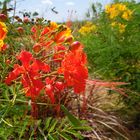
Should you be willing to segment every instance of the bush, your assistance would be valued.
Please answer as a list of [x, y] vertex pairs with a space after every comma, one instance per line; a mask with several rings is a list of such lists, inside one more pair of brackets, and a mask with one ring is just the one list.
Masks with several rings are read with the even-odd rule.
[[[139, 43], [140, 37], [140, 5], [139, 3], [131, 2], [124, 2], [120, 3], [114, 3], [106, 8], [106, 10], [105, 10], [98, 15], [98, 19], [96, 19], [96, 24], [94, 20], [93, 22], [97, 25], [97, 32], [95, 33], [89, 34], [85, 36], [81, 36], [81, 40], [85, 45], [86, 46], [85, 50], [87, 54], [91, 68], [90, 69], [95, 75], [99, 75], [106, 79], [117, 81], [122, 81], [128, 83], [127, 88], [129, 89], [128, 93], [129, 95], [127, 99], [125, 96], [124, 102], [125, 100], [128, 105], [134, 105], [139, 103], [140, 99], [140, 94], [139, 96], [140, 88], [140, 66], [139, 68], [140, 62], [140, 41]], [[112, 7], [117, 9], [116, 11], [112, 9], [109, 11], [108, 7], [109, 8], [113, 8]], [[119, 10], [120, 6], [122, 8]], [[122, 10], [124, 7], [124, 11]]]

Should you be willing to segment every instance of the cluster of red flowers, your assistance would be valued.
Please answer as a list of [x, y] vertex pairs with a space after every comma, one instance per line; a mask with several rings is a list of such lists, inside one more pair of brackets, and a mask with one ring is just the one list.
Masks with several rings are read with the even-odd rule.
[[24, 50], [22, 50], [17, 57], [21, 65], [15, 64], [12, 72], [10, 72], [5, 81], [9, 85], [14, 81], [19, 80], [22, 84], [25, 91], [25, 95], [29, 97], [35, 101], [35, 99], [42, 95], [48, 96], [48, 98], [52, 103], [56, 103], [57, 97], [60, 93], [62, 93], [68, 89], [74, 89], [75, 93], [79, 94], [85, 91], [86, 80], [88, 77], [88, 71], [86, 65], [86, 55], [83, 51], [83, 46], [79, 41], [73, 42], [73, 38], [71, 34], [71, 30], [65, 26], [59, 25], [55, 23], [51, 22], [45, 27], [38, 25], [34, 25], [31, 30], [32, 34], [32, 38], [34, 42], [33, 49], [34, 53]]
[[78, 42], [73, 42], [75, 43], [71, 44], [71, 49], [65, 56], [61, 64], [61, 66], [58, 70], [58, 72], [63, 74], [66, 81], [68, 87], [72, 86], [74, 88], [74, 92], [76, 93], [80, 93], [84, 91], [85, 90], [86, 80], [88, 76], [88, 71], [86, 65], [85, 67], [86, 61], [86, 56], [84, 52], [83, 51], [83, 46]]
[[31, 53], [26, 51], [22, 51], [17, 58], [17, 59], [21, 61], [22, 65], [21, 66], [17, 64], [14, 65], [14, 70], [11, 72], [10, 72], [8, 77], [7, 77], [5, 82], [9, 85], [14, 80], [20, 75], [22, 75], [21, 77], [21, 81], [26, 92], [26, 96], [32, 97], [33, 99], [37, 96], [38, 96], [41, 90], [43, 89], [44, 85], [42, 81], [39, 77], [41, 76], [39, 72], [41, 71], [46, 73], [50, 71], [50, 69], [49, 65], [46, 64], [41, 62], [41, 61], [34, 58], [33, 57]]

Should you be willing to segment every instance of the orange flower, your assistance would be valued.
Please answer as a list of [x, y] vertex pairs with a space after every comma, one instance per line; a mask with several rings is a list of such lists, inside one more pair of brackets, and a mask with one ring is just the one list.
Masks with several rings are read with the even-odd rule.
[[67, 38], [67, 37], [72, 36], [71, 33], [71, 32], [70, 28], [66, 28], [66, 29], [62, 31], [57, 33], [54, 37], [54, 41], [57, 43], [61, 43], [65, 41]]
[[5, 23], [1, 22], [0, 23], [0, 40], [6, 39], [5, 38], [7, 33], [7, 29]]

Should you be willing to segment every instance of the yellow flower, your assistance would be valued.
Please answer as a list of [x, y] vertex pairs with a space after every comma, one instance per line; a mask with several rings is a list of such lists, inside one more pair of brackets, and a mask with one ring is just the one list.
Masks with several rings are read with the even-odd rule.
[[7, 32], [7, 28], [5, 24], [6, 23], [0, 22], [0, 40], [1, 40], [5, 39]]
[[113, 19], [119, 15], [119, 11], [115, 10], [111, 12], [109, 17], [111, 18], [109, 19]]
[[107, 5], [105, 11], [109, 16], [111, 20], [112, 19], [113, 19], [119, 15], [119, 12], [117, 8], [116, 9], [116, 5], [112, 4], [114, 5]]
[[122, 4], [118, 4], [117, 7], [117, 8], [119, 11], [123, 11], [127, 10], [127, 9], [126, 5]]
[[113, 27], [117, 25], [119, 23], [115, 22], [112, 22], [111, 25]]
[[132, 11], [127, 8], [125, 4], [119, 3], [115, 3], [117, 4], [107, 5], [105, 8], [105, 13], [108, 14], [109, 18], [113, 20], [117, 18], [117, 17], [121, 17], [126, 20], [129, 20], [130, 19], [132, 15]]
[[67, 29], [65, 31], [65, 36], [67, 37], [71, 35], [71, 29], [67, 27]]
[[105, 12], [108, 13], [109, 13], [110, 5], [106, 5], [105, 8]]
[[87, 21], [89, 22], [85, 22], [87, 23], [79, 29], [79, 33], [82, 35], [87, 35], [88, 33], [95, 32], [97, 29], [96, 25], [95, 25], [91, 22]]
[[3, 40], [0, 40], [0, 51], [1, 51], [4, 44]]
[[120, 33], [126, 32], [125, 31], [125, 29], [126, 25], [119, 23], [118, 26], [119, 24], [119, 29]]
[[52, 29], [56, 29], [58, 26], [59, 25], [55, 22], [51, 22], [50, 25], [51, 30]]
[[130, 10], [125, 11], [122, 15], [122, 18], [128, 21], [132, 16], [132, 13], [134, 13]]
[[126, 32], [125, 31], [125, 29], [126, 25], [121, 23], [116, 22], [112, 22], [111, 25], [113, 28], [117, 27], [118, 28], [120, 33]]

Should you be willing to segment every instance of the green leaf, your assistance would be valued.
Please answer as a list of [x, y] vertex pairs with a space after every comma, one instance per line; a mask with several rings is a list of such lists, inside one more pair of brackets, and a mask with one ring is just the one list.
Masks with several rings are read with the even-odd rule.
[[48, 134], [48, 139], [51, 140], [59, 140], [58, 136], [54, 135]]
[[68, 120], [66, 119], [68, 118], [63, 118], [61, 121], [60, 125], [57, 127], [57, 130], [60, 130], [63, 126], [64, 128], [64, 124], [66, 124]]
[[46, 124], [44, 130], [47, 130], [49, 128], [51, 120], [52, 120], [52, 117], [48, 117], [46, 120]]
[[50, 134], [48, 134], [48, 139], [51, 140], [57, 140]]
[[67, 133], [57, 131], [57, 132], [60, 136], [66, 140], [73, 140], [73, 138], [69, 135], [65, 134]]
[[32, 136], [34, 135], [34, 130], [31, 131], [33, 132], [31, 132], [29, 140], [32, 140]]
[[67, 108], [66, 109], [64, 105], [61, 105], [61, 108], [64, 112], [66, 116], [67, 114], [67, 116], [69, 120], [72, 124], [74, 126], [79, 126], [80, 128], [81, 124], [80, 120], [79, 120], [68, 111]]
[[74, 135], [75, 137], [81, 139], [82, 140], [83, 138], [83, 136], [81, 134], [74, 130], [70, 129], [68, 130], [64, 130], [64, 132]]
[[81, 126], [79, 127], [74, 127], [71, 129], [78, 130], [85, 130], [89, 131], [93, 129], [89, 126]]
[[26, 129], [26, 127], [28, 124], [28, 120], [27, 120], [23, 122], [25, 123], [24, 124], [20, 133], [19, 139], [22, 137]]
[[56, 124], [57, 126], [58, 120], [54, 119], [51, 123], [51, 128], [50, 128], [48, 133], [50, 133], [54, 131]]
[[43, 120], [39, 119], [41, 120], [37, 120], [36, 124], [38, 125], [36, 126], [40, 126], [41, 125], [41, 121]]

